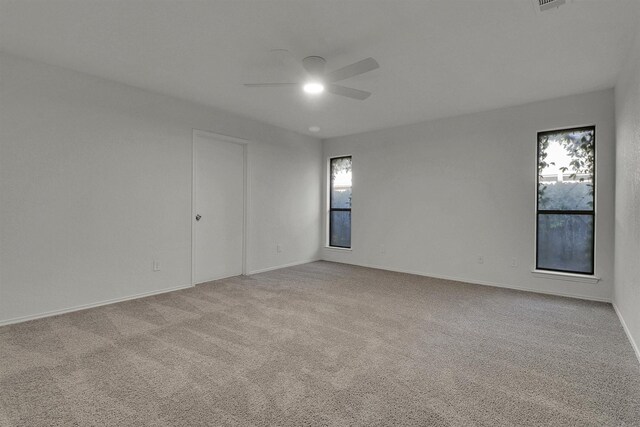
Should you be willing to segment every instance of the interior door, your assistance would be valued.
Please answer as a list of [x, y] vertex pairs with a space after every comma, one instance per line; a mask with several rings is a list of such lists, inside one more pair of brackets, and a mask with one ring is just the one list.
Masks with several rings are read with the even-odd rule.
[[195, 133], [194, 138], [194, 264], [193, 272], [195, 284], [243, 274], [245, 187], [245, 145], [218, 139]]

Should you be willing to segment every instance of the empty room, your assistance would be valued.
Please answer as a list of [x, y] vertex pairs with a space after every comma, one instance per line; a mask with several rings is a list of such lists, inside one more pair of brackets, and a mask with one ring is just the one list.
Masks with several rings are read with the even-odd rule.
[[640, 0], [0, 0], [0, 426], [640, 426]]

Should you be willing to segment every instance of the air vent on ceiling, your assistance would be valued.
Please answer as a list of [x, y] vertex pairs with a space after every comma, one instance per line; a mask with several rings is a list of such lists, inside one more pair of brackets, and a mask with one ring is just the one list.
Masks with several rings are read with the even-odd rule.
[[556, 8], [566, 3], [566, 0], [532, 0], [534, 4], [534, 6], [537, 12], [543, 12], [551, 9]]

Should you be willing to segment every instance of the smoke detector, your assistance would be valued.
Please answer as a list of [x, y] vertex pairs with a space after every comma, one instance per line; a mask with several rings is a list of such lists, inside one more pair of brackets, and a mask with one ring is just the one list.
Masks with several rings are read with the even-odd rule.
[[537, 13], [539, 13], [551, 10], [567, 3], [567, 0], [532, 0], [535, 9]]

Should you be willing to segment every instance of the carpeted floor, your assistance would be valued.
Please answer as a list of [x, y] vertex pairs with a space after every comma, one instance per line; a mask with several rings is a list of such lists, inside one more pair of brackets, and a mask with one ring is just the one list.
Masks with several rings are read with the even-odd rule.
[[324, 262], [318, 262], [271, 272], [213, 282], [190, 289], [0, 328], [0, 426], [78, 425], [141, 426], [259, 425], [468, 426], [563, 425], [581, 426], [640, 425], [640, 366], [611, 305], [521, 292]]

